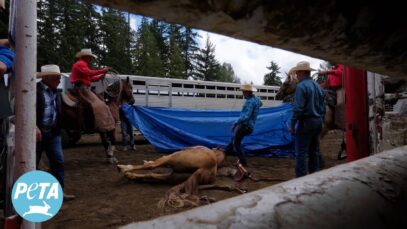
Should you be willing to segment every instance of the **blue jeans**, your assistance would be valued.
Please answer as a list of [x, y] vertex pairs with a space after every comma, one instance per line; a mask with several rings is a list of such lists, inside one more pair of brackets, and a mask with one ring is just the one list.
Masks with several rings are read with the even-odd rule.
[[40, 161], [41, 157], [43, 151], [45, 151], [49, 161], [50, 167], [50, 172], [59, 182], [63, 189], [64, 185], [64, 157], [62, 149], [61, 139], [61, 135], [56, 133], [52, 132], [42, 132], [42, 140], [37, 143], [37, 148], [36, 152], [37, 156], [36, 160], [37, 168]]
[[319, 157], [320, 153], [319, 142], [320, 133], [322, 129], [322, 118], [307, 118], [304, 120], [299, 121], [298, 129], [295, 138], [295, 149], [296, 157], [295, 172], [297, 177], [305, 176], [307, 173], [307, 169], [306, 160], [308, 156], [308, 170], [310, 174], [319, 170]]
[[251, 134], [253, 130], [248, 127], [249, 126], [243, 125], [237, 125], [234, 129], [234, 135], [231, 141], [226, 148], [225, 151], [226, 154], [230, 154], [233, 150], [235, 152], [237, 157], [238, 157], [241, 164], [245, 166], [247, 165], [246, 157], [244, 152], [242, 151], [241, 147], [241, 143], [244, 137]]
[[[121, 117], [121, 125], [120, 123], [121, 128], [122, 144], [124, 146], [131, 144], [129, 145], [134, 145], [133, 127], [131, 123], [130, 123], [126, 117]], [[127, 134], [129, 137], [129, 139], [126, 138]]]

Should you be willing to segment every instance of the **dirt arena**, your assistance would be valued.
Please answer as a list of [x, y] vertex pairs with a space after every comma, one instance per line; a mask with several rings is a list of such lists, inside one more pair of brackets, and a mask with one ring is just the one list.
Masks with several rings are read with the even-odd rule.
[[[117, 170], [115, 166], [104, 163], [104, 155], [103, 148], [97, 135], [87, 135], [82, 138], [76, 147], [65, 149], [65, 184], [67, 193], [76, 195], [77, 199], [64, 203], [59, 213], [51, 220], [43, 223], [43, 228], [115, 228], [133, 222], [148, 220], [162, 216], [187, 210], [188, 208], [176, 209], [170, 208], [158, 209], [157, 204], [164, 194], [173, 185], [165, 184], [136, 182], [125, 179]], [[258, 158], [249, 158], [248, 170], [258, 177], [271, 177], [285, 180], [294, 179], [294, 159]], [[123, 152], [117, 151], [116, 155], [120, 162], [126, 164], [142, 164], [143, 160], [154, 160], [160, 156], [151, 145], [139, 139], [137, 150]], [[321, 143], [321, 147], [325, 161], [325, 167], [328, 168], [344, 162], [336, 160], [336, 156], [340, 147], [342, 132], [338, 131], [331, 131]], [[278, 183], [279, 182], [254, 182], [246, 180], [238, 184], [229, 178], [219, 178], [221, 182], [252, 191]], [[204, 190], [199, 193], [221, 200], [238, 195], [238, 193], [218, 190]], [[227, 161], [231, 162], [236, 159], [230, 156]]]

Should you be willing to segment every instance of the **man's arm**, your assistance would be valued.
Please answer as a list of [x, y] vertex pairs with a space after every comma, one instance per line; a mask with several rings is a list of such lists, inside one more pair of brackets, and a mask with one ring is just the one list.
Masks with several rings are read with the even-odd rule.
[[338, 66], [340, 67], [335, 68], [330, 70], [324, 71], [319, 72], [319, 74], [325, 74], [334, 75], [338, 77], [341, 77], [342, 75], [342, 67]]
[[236, 125], [247, 122], [249, 119], [251, 114], [252, 114], [254, 107], [255, 104], [251, 101], [247, 100], [242, 110], [239, 118], [235, 123], [234, 125], [236, 126]]
[[98, 70], [93, 70], [89, 69], [89, 67], [83, 62], [79, 62], [81, 63], [77, 63], [76, 68], [82, 73], [89, 76], [94, 76], [104, 74], [108, 72], [109, 70], [109, 68], [105, 68]]
[[305, 90], [303, 87], [299, 87], [297, 86], [295, 94], [295, 100], [293, 106], [293, 115], [291, 121], [291, 128], [294, 129], [295, 127], [296, 122], [302, 117], [305, 109]]

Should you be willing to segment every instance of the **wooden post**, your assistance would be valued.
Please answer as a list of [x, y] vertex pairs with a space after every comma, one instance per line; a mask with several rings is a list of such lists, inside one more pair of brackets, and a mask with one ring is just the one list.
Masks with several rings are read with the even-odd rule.
[[[36, 56], [37, 40], [37, 0], [19, 0], [15, 2], [16, 12], [16, 38], [15, 42], [16, 50], [15, 74], [16, 78], [16, 122], [15, 137], [16, 141], [15, 148], [15, 179], [17, 179], [22, 175], [28, 171], [35, 170], [36, 164], [36, 141], [35, 137], [36, 119], [36, 68], [37, 60]], [[23, 220], [21, 228], [35, 228], [35, 223]]]

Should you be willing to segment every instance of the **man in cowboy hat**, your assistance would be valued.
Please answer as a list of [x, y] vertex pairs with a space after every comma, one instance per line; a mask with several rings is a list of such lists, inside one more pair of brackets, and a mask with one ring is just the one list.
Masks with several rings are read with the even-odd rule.
[[232, 139], [224, 151], [229, 154], [233, 151], [236, 153], [239, 159], [238, 163], [240, 163], [246, 167], [247, 163], [245, 155], [241, 148], [241, 143], [244, 137], [251, 134], [253, 131], [258, 113], [259, 113], [259, 109], [262, 105], [262, 103], [258, 97], [253, 94], [256, 90], [252, 84], [242, 84], [241, 88], [243, 95], [246, 100], [241, 112], [239, 119], [232, 125], [232, 130], [234, 134]]
[[105, 68], [98, 70], [91, 70], [89, 67], [92, 61], [92, 58], [98, 58], [92, 53], [91, 49], [83, 49], [75, 55], [75, 57], [80, 59], [76, 62], [75, 62], [72, 68], [71, 75], [71, 83], [72, 83], [78, 86], [84, 85], [85, 86], [90, 86], [91, 82], [94, 82], [100, 80], [104, 78], [106, 73], [111, 69], [109, 68]]
[[[58, 92], [57, 88], [60, 82], [61, 76], [59, 66], [55, 65], [45, 65], [41, 67], [41, 72], [37, 73], [37, 78], [41, 78], [41, 81], [37, 83], [37, 109], [36, 107], [37, 123], [36, 133], [37, 139], [37, 168], [41, 158], [42, 152], [45, 151], [50, 163], [50, 172], [59, 182], [64, 189], [64, 157], [61, 142], [61, 122], [60, 117], [61, 101], [60, 92]], [[64, 193], [64, 200], [70, 200], [76, 197], [72, 195], [68, 195]]]
[[[319, 137], [322, 127], [325, 111], [324, 99], [325, 94], [322, 88], [311, 78], [310, 73], [311, 71], [315, 71], [315, 69], [311, 68], [309, 62], [302, 61], [289, 71], [295, 72], [299, 81], [296, 88], [295, 95], [295, 99], [293, 105], [293, 114], [289, 131], [293, 134], [295, 134], [295, 142], [296, 162], [295, 169], [296, 177], [307, 175], [306, 162], [307, 155], [309, 160], [308, 167], [309, 174], [319, 170]], [[298, 123], [298, 128], [296, 132], [293, 130]]]
[[[91, 83], [103, 79], [107, 72], [112, 68], [105, 68], [98, 70], [92, 70], [88, 67], [93, 58], [97, 57], [92, 53], [91, 49], [83, 49], [75, 55], [79, 60], [73, 64], [71, 75], [71, 81], [75, 86], [79, 95], [79, 99], [82, 104], [91, 111], [94, 118], [93, 126], [95, 131], [106, 134], [109, 140], [108, 144], [104, 146], [107, 154], [107, 161], [111, 163], [116, 163], [117, 159], [113, 156], [115, 141], [114, 133], [115, 125], [115, 121], [109, 108], [104, 101], [89, 89]], [[81, 110], [79, 115], [84, 115]]]

